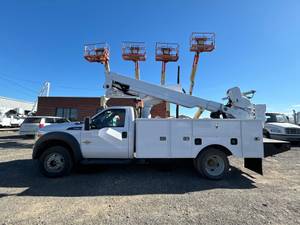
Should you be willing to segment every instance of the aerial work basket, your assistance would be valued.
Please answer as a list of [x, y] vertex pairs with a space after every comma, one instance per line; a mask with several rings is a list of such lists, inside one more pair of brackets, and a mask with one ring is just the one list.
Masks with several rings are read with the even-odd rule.
[[190, 39], [190, 51], [197, 52], [210, 52], [214, 50], [215, 46], [215, 34], [213, 33], [205, 33], [193, 32]]
[[178, 60], [179, 56], [179, 45], [176, 43], [164, 43], [158, 42], [156, 43], [155, 52], [156, 56], [155, 57], [156, 61], [162, 61], [166, 62], [171, 61], [175, 62]]
[[123, 42], [122, 47], [122, 57], [124, 60], [137, 61], [145, 61], [146, 59], [146, 50], [144, 42]]
[[107, 43], [98, 43], [94, 44], [88, 44], [84, 46], [84, 57], [87, 61], [91, 62], [106, 63], [109, 61], [109, 47]]

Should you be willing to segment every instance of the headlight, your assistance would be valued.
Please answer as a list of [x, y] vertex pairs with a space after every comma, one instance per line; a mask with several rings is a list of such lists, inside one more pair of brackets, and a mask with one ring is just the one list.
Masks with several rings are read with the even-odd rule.
[[270, 132], [271, 131], [273, 133], [283, 133], [281, 129], [277, 128], [271, 128]]

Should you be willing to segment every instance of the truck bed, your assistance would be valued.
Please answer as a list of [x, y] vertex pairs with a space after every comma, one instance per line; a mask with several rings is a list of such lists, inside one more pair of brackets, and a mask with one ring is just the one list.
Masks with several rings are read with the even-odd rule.
[[256, 120], [242, 120], [232, 119], [228, 120], [214, 119], [202, 119], [198, 120], [186, 119], [147, 119], [141, 118], [136, 120], [136, 148], [135, 152], [137, 158], [195, 158], [201, 150], [209, 146], [216, 145], [221, 146], [227, 149], [235, 156], [243, 158], [263, 158], [264, 156], [262, 129], [262, 125], [260, 121]]

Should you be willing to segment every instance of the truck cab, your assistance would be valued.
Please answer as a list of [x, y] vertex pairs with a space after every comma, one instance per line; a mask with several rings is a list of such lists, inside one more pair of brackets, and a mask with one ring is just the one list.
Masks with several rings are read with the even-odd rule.
[[108, 158], [112, 159], [116, 158], [123, 159], [133, 158], [134, 141], [135, 117], [135, 110], [131, 107], [110, 107], [103, 110], [99, 113], [92, 117], [89, 124], [87, 124], [83, 127], [84, 131], [81, 132], [80, 140], [80, 144], [82, 152], [83, 157], [91, 159], [94, 158]]

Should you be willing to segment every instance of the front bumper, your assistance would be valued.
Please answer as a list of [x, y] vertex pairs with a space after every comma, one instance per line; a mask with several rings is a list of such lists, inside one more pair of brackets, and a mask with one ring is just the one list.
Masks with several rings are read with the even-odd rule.
[[24, 131], [20, 130], [19, 133], [21, 135], [36, 135], [37, 133], [38, 132], [32, 131]]
[[263, 142], [264, 144], [264, 157], [267, 157], [275, 155], [283, 152], [288, 151], [290, 150], [291, 146], [290, 142], [281, 140], [277, 140], [273, 139], [264, 138]]
[[298, 135], [288, 134], [270, 134], [270, 138], [273, 139], [287, 141], [297, 142], [300, 141], [300, 135], [296, 134]]

